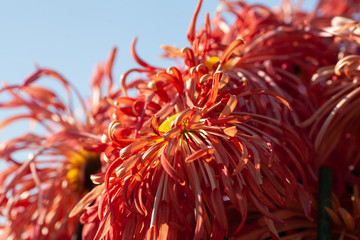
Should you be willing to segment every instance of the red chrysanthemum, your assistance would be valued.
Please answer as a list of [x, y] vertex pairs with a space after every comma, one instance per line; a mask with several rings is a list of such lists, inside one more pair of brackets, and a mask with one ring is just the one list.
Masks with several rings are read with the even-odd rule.
[[[92, 238], [122, 239], [167, 238], [203, 239], [208, 238], [219, 239], [237, 234], [245, 224], [249, 201], [267, 218], [270, 230], [273, 231], [273, 221], [285, 223], [271, 212], [275, 209], [285, 207], [288, 199], [297, 198], [301, 203], [309, 217], [310, 201], [299, 180], [306, 182], [303, 164], [305, 158], [302, 140], [290, 126], [278, 119], [266, 115], [268, 106], [271, 106], [281, 113], [288, 110], [287, 102], [276, 94], [266, 89], [259, 88], [246, 90], [247, 81], [239, 81], [227, 73], [232, 66], [231, 62], [237, 58], [240, 47], [245, 42], [240, 39], [235, 40], [224, 49], [212, 48], [209, 21], [207, 17], [205, 30], [195, 34], [195, 20], [201, 4], [200, 2], [188, 33], [191, 48], [178, 49], [165, 47], [169, 55], [183, 57], [185, 64], [184, 68], [171, 67], [166, 70], [153, 67], [145, 63], [133, 51], [135, 58], [143, 68], [130, 70], [124, 75], [122, 84], [124, 92], [133, 87], [138, 90], [138, 98], [120, 97], [114, 102], [113, 121], [110, 125], [107, 136], [111, 144], [105, 152], [109, 166], [104, 173], [94, 176], [93, 180], [100, 184], [81, 201], [73, 210], [71, 216], [85, 210], [81, 218], [87, 230], [85, 237]], [[230, 205], [242, 220], [234, 229], [229, 227], [227, 210]], [[140, 78], [129, 84], [125, 81], [130, 72], [146, 73], [145, 78]], [[217, 62], [212, 62], [210, 52], [217, 52]], [[99, 228], [91, 228], [97, 224]]]
[[[11, 100], [0, 104], [0, 108], [19, 108], [28, 112], [7, 118], [0, 123], [0, 129], [25, 118], [43, 129], [26, 133], [2, 143], [0, 147], [0, 156], [9, 166], [0, 174], [0, 233], [11, 239], [68, 239], [81, 234], [84, 239], [241, 239], [312, 239], [323, 234], [342, 239], [355, 239], [359, 238], [360, 134], [360, 89], [359, 22], [355, 21], [360, 5], [352, 0], [340, 2], [320, 0], [314, 11], [308, 12], [292, 7], [291, 1], [285, 0], [277, 11], [258, 4], [249, 5], [240, 1], [222, 1], [220, 9], [212, 19], [206, 15], [204, 28], [197, 32], [195, 27], [202, 0], [200, 0], [187, 33], [190, 46], [183, 48], [163, 46], [166, 58], [175, 59], [177, 65], [166, 69], [155, 67], [142, 60], [135, 51], [136, 38], [133, 43], [132, 54], [139, 66], [124, 73], [121, 78], [121, 89], [114, 91], [111, 70], [115, 55], [113, 51], [108, 62], [97, 67], [91, 85], [92, 95], [89, 102], [85, 102], [71, 84], [55, 71], [41, 68], [21, 85], [4, 86], [0, 91]], [[35, 83], [42, 76], [52, 77], [62, 84], [69, 98], [65, 104], [56, 93]], [[74, 94], [81, 105], [84, 118], [78, 119], [72, 108]], [[333, 227], [323, 232], [322, 226], [330, 225], [330, 219]], [[29, 160], [23, 160], [22, 152], [29, 153]], [[135, 80], [129, 81], [131, 74], [136, 74]], [[331, 188], [331, 173], [335, 179]], [[330, 205], [331, 190], [334, 197]]]
[[[335, 239], [350, 240], [359, 239], [360, 233], [360, 196], [358, 187], [354, 186], [352, 192], [347, 196], [339, 200], [336, 194], [332, 193], [331, 206], [325, 207], [330, 219], [329, 227], [330, 225], [329, 233], [330, 239]], [[302, 208], [299, 202], [293, 201], [288, 204], [286, 208], [276, 210], [272, 213], [284, 220], [287, 224], [274, 223], [274, 226], [281, 236], [281, 240], [302, 239], [316, 239], [321, 232], [318, 232], [318, 223], [317, 214], [318, 210], [316, 195], [316, 191], [312, 188], [312, 202], [313, 200], [312, 211], [314, 214], [315, 221], [311, 221], [305, 216]], [[246, 226], [237, 239], [269, 239], [272, 235], [268, 230], [267, 219], [263, 216], [260, 215], [256, 208], [249, 206], [249, 219]], [[233, 214], [233, 221], [235, 222], [240, 220], [237, 215]]]
[[315, 169], [325, 165], [333, 167], [337, 170], [334, 174], [337, 176], [335, 182], [338, 193], [343, 193], [345, 189], [344, 183], [345, 179], [353, 184], [360, 184], [360, 178], [359, 174], [360, 168], [360, 154], [359, 150], [360, 138], [360, 128], [358, 122], [360, 115], [360, 99], [359, 66], [360, 56], [354, 55], [349, 55], [340, 60], [335, 66], [324, 67], [320, 69], [318, 74], [314, 76], [314, 89], [319, 92], [318, 96], [319, 106], [317, 110], [311, 118], [304, 122], [300, 126], [309, 128], [309, 136], [314, 142], [314, 152], [316, 161], [314, 161]]
[[[273, 11], [261, 5], [248, 5], [242, 2], [230, 2], [224, 1], [222, 9], [214, 19], [215, 28], [212, 37], [219, 47], [223, 44], [228, 44], [238, 38], [244, 39], [248, 44], [243, 45], [238, 49], [229, 69], [224, 69], [236, 81], [246, 81], [250, 90], [258, 88], [271, 90], [288, 101], [295, 111], [283, 111], [282, 116], [275, 106], [266, 113], [266, 115], [289, 122], [294, 126], [311, 116], [314, 110], [312, 100], [315, 96], [310, 90], [310, 79], [319, 67], [336, 63], [337, 50], [332, 38], [321, 36], [319, 29], [314, 28], [303, 22], [298, 24], [290, 17], [296, 15], [295, 11], [284, 13], [285, 10], [278, 12]], [[231, 14], [233, 21], [229, 23], [227, 15]], [[267, 98], [267, 102], [274, 101]], [[284, 5], [289, 4], [285, 0]], [[289, 18], [284, 17], [288, 14]]]
[[[10, 128], [9, 125], [20, 120], [27, 120], [31, 123], [35, 123], [37, 128], [33, 131], [26, 132], [17, 137], [1, 142], [0, 157], [8, 167], [0, 173], [0, 209], [2, 218], [0, 228], [2, 236], [7, 239], [70, 239], [77, 234], [79, 223], [78, 218], [69, 218], [68, 214], [73, 207], [93, 186], [90, 175], [101, 169], [100, 155], [106, 146], [101, 142], [101, 137], [109, 122], [108, 110], [110, 105], [107, 99], [103, 97], [104, 87], [108, 86], [106, 93], [110, 99], [118, 96], [119, 92], [113, 91], [111, 70], [116, 50], [114, 49], [108, 62], [98, 65], [92, 80], [91, 99], [87, 103], [70, 83], [54, 70], [41, 68], [26, 79], [22, 85], [16, 85], [4, 86], [0, 91], [4, 95], [11, 99], [0, 104], [1, 110], [18, 108], [25, 113], [8, 117], [0, 123], [0, 128]], [[68, 98], [68, 102], [61, 101], [62, 96], [58, 95], [53, 91], [35, 83], [41, 76], [55, 79], [63, 86]], [[75, 94], [82, 107], [83, 116], [79, 119], [73, 111], [73, 94]], [[24, 153], [29, 155], [28, 160], [23, 159]]]

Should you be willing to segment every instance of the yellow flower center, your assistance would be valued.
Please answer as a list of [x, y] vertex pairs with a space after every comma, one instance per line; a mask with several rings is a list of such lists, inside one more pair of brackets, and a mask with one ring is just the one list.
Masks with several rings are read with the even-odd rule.
[[98, 153], [89, 152], [82, 149], [77, 152], [71, 155], [68, 160], [68, 171], [66, 176], [71, 188], [75, 191], [82, 193], [82, 192], [92, 190], [93, 184], [90, 178], [90, 175], [96, 173], [101, 167], [100, 157]]
[[205, 61], [205, 65], [211, 70], [213, 69], [214, 63], [215, 65], [218, 61], [219, 63], [220, 58], [216, 56], [212, 56], [214, 57], [211, 57], [206, 60]]
[[176, 118], [180, 113], [177, 113], [169, 117], [160, 125], [158, 130], [161, 132], [166, 132], [170, 130], [171, 128], [171, 124]]

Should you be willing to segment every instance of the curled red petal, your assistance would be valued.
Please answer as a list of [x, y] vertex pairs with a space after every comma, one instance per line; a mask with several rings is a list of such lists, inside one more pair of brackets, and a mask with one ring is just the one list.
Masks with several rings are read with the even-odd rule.
[[157, 68], [150, 65], [142, 60], [137, 54], [135, 49], [136, 41], [137, 43], [137, 38], [135, 37], [132, 43], [131, 49], [131, 53], [133, 57], [137, 63], [145, 68], [150, 69], [152, 70], [157, 69]]
[[196, 160], [206, 156], [209, 155], [215, 154], [214, 153], [214, 149], [212, 148], [208, 148], [204, 149], [201, 149], [197, 151], [190, 155], [191, 156], [186, 157], [185, 162], [188, 163], [189, 163]]
[[177, 182], [181, 185], [184, 186], [185, 186], [186, 182], [183, 176], [182, 176], [172, 167], [164, 153], [161, 156], [160, 160], [162, 165], [164, 169], [169, 175], [171, 177]]
[[92, 203], [101, 193], [104, 189], [104, 185], [99, 185], [94, 188], [81, 199], [73, 208], [69, 214], [69, 216], [70, 218], [75, 216], [84, 210], [86, 206]]
[[220, 61], [222, 64], [226, 63], [228, 59], [229, 59], [231, 55], [237, 48], [243, 44], [245, 44], [245, 41], [242, 39], [236, 39], [228, 45], [220, 59]]
[[187, 37], [190, 44], [193, 44], [193, 42], [195, 38], [195, 33], [196, 21], [201, 7], [202, 3], [203, 0], [199, 0], [198, 4], [197, 5], [196, 9], [191, 22], [187, 33]]

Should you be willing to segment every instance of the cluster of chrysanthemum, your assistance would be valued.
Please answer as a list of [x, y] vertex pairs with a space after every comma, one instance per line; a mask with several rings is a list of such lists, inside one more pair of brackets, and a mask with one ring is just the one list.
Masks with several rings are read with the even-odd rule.
[[[360, 3], [349, 1], [320, 1], [314, 12], [304, 12], [291, 6], [290, 1], [286, 1], [275, 11], [260, 5], [249, 5], [242, 2], [222, 1], [220, 10], [211, 18], [207, 13], [203, 29], [195, 29], [202, 0], [198, 5], [187, 34], [189, 46], [182, 48], [163, 46], [167, 58], [175, 59], [178, 64], [165, 69], [152, 66], [141, 59], [135, 51], [136, 39], [132, 47], [132, 54], [139, 66], [124, 73], [117, 88], [111, 73], [116, 51], [113, 50], [108, 61], [97, 66], [91, 82], [91, 98], [85, 101], [68, 81], [52, 69], [39, 69], [20, 85], [4, 85], [0, 92], [11, 99], [0, 104], [1, 109], [18, 108], [24, 112], [1, 120], [0, 129], [25, 118], [42, 129], [28, 132], [1, 143], [0, 156], [8, 167], [0, 174], [0, 233], [9, 239], [70, 239], [75, 237], [87, 239], [267, 239], [314, 239], [318, 233], [319, 210], [319, 168], [332, 169], [332, 203], [324, 207], [331, 220], [330, 237], [345, 239], [358, 239], [360, 235], [360, 54], [360, 23], [355, 21], [360, 9]], [[41, 77], [52, 78], [63, 86], [68, 98], [65, 102], [54, 92], [37, 84]], [[78, 117], [73, 108], [74, 96], [81, 107], [82, 119]], [[23, 159], [23, 152], [30, 153], [27, 159]]]

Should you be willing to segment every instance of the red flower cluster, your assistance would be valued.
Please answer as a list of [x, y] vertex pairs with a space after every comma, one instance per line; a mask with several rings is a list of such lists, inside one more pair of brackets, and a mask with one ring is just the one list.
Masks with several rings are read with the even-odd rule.
[[[204, 26], [199, 32], [195, 27], [202, 1], [200, 0], [187, 33], [190, 46], [183, 48], [163, 46], [167, 58], [175, 59], [180, 64], [165, 69], [154, 67], [141, 59], [135, 51], [136, 38], [133, 43], [132, 54], [139, 66], [122, 74], [120, 90], [114, 87], [111, 71], [116, 52], [114, 49], [107, 62], [98, 66], [92, 81], [92, 98], [86, 103], [69, 82], [53, 70], [40, 69], [18, 86], [5, 86], [0, 90], [13, 98], [0, 107], [28, 109], [27, 113], [9, 117], [0, 124], [0, 129], [20, 119], [29, 119], [43, 127], [43, 131], [33, 131], [7, 141], [1, 145], [0, 156], [9, 166], [0, 175], [0, 210], [3, 217], [0, 221], [0, 232], [9, 239], [68, 239], [81, 236], [85, 239], [267, 239], [314, 239], [316, 235], [352, 239], [360, 238], [360, 123], [360, 88], [359, 23], [353, 20], [360, 9], [360, 5], [352, 1], [333, 3], [337, 8], [330, 8], [329, 1], [320, 1], [314, 12], [308, 13], [292, 7], [288, 0], [276, 11], [257, 5], [248, 5], [242, 2], [223, 1], [219, 12], [211, 19], [207, 13]], [[51, 90], [35, 85], [35, 81], [42, 76], [54, 77], [63, 85], [69, 100], [66, 104]], [[85, 119], [77, 119], [72, 108], [72, 97], [74, 93], [78, 97]], [[324, 176], [318, 172], [331, 168], [328, 197], [323, 189]], [[31, 153], [28, 160], [18, 160], [21, 151]], [[129, 82], [129, 75], [136, 72], [138, 77]], [[326, 230], [317, 226], [334, 224]], [[137, 92], [136, 96], [129, 96], [129, 90]], [[226, 20], [231, 14], [232, 23]]]

